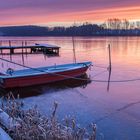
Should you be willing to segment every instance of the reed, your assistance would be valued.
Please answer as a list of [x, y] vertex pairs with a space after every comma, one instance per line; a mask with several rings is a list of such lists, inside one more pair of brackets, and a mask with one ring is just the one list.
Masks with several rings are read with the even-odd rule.
[[59, 122], [56, 116], [56, 112], [58, 107], [58, 103], [54, 101], [53, 109], [51, 115], [45, 116], [40, 113], [36, 105], [30, 109], [26, 109], [28, 110], [23, 109], [23, 102], [22, 102], [17, 99], [16, 100], [11, 92], [7, 97], [3, 97], [2, 101], [1, 102], [1, 107], [9, 116], [13, 118], [15, 124], [15, 121], [17, 125], [11, 125], [13, 127], [9, 127], [8, 131], [7, 131], [11, 137], [15, 140], [95, 140], [96, 138], [96, 126], [95, 124], [91, 124], [91, 131], [89, 134], [85, 128], [81, 128], [77, 125], [75, 120], [71, 117], [66, 117], [63, 122]]

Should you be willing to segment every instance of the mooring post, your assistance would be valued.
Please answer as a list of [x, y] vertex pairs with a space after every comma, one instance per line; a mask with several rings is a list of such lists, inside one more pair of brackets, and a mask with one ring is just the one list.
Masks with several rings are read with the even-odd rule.
[[73, 55], [74, 59], [74, 63], [76, 63], [76, 57], [75, 46], [74, 37], [72, 36], [73, 48], [73, 53], [74, 57]]
[[108, 66], [109, 75], [108, 80], [107, 91], [109, 91], [110, 82], [111, 76], [112, 63], [110, 62], [112, 62], [111, 59], [111, 47], [109, 43], [108, 47], [109, 57], [109, 68]]
[[109, 43], [108, 47], [109, 57], [109, 68], [108, 66], [109, 70], [110, 72], [112, 67], [111, 58], [111, 47]]
[[24, 42], [22, 40], [22, 53], [23, 55], [23, 50]]
[[107, 87], [107, 91], [109, 91], [110, 85], [111, 74], [111, 70], [109, 70], [108, 81]]

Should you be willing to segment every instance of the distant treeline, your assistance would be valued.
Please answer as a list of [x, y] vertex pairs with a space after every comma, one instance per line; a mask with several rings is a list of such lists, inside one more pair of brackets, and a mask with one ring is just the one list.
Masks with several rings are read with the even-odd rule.
[[81, 25], [74, 25], [70, 27], [50, 27], [32, 26], [33, 25], [25, 26], [14, 26], [4, 27], [0, 27], [0, 36], [140, 36], [140, 21], [132, 22], [127, 21], [129, 20], [123, 19], [125, 20], [115, 19], [108, 19], [105, 23], [101, 24], [100, 25], [87, 23], [87, 22]]

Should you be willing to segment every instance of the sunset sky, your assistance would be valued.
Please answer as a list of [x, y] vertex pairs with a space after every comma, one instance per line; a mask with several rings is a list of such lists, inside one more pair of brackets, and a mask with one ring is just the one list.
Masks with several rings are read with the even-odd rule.
[[109, 18], [118, 18], [122, 19], [125, 18], [129, 20], [140, 20], [140, 0], [0, 0], [0, 26], [15, 25], [47, 25], [51, 26], [56, 25], [67, 25], [65, 26], [75, 23], [89, 22], [98, 23], [103, 22]]

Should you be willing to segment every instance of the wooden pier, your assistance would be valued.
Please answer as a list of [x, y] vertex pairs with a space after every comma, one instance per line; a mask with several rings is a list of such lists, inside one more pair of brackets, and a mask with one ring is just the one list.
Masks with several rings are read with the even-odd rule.
[[[0, 45], [0, 54], [4, 54], [4, 50], [10, 50], [8, 51], [10, 55], [11, 54], [15, 54], [18, 53], [14, 50], [20, 50], [20, 52], [17, 52], [22, 54], [24, 53], [34, 53], [41, 52], [45, 54], [59, 54], [59, 51], [60, 47], [54, 45], [48, 44], [37, 44], [37, 43], [33, 45], [27, 45], [23, 46], [23, 44], [20, 46], [12, 46], [10, 40], [9, 42], [9, 46], [4, 46]], [[28, 52], [27, 49], [31, 51]]]

